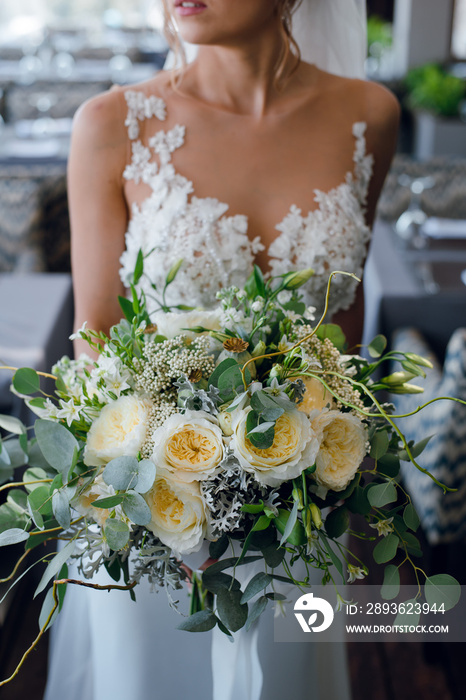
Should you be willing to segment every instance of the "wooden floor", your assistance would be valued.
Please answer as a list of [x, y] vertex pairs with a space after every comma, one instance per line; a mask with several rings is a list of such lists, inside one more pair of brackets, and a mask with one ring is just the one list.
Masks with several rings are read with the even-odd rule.
[[[386, 643], [353, 643], [347, 645], [351, 677], [353, 700], [452, 700], [466, 700], [465, 652], [466, 644], [450, 644]], [[41, 604], [38, 600], [32, 601], [31, 585], [24, 580], [18, 585], [14, 603], [9, 611], [0, 633], [0, 675], [2, 679], [10, 675], [24, 652], [38, 632], [37, 622]], [[47, 656], [47, 639], [43, 639], [36, 650], [30, 655], [18, 677], [12, 683], [0, 688], [0, 700], [42, 700], [46, 678]], [[460, 545], [442, 554], [444, 560], [438, 565], [441, 569], [459, 577], [464, 576], [466, 557], [466, 546]], [[366, 543], [362, 543], [359, 553], [369, 566], [370, 560]], [[377, 578], [377, 571], [370, 577], [375, 584]], [[192, 694], [192, 700], [207, 700], [204, 698], [197, 698]], [[111, 700], [105, 697], [97, 700]], [[312, 698], [311, 691], [308, 700]]]

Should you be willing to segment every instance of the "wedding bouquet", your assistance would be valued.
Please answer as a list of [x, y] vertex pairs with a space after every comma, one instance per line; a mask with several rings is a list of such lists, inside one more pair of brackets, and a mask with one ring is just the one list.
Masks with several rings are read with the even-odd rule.
[[[160, 308], [152, 319], [147, 315], [145, 295], [137, 291], [144, 264], [140, 253], [133, 281], [131, 299], [120, 298], [125, 318], [106, 335], [82, 328], [75, 334], [100, 353], [95, 361], [84, 355], [74, 361], [64, 356], [53, 368], [54, 396], [42, 394], [39, 373], [24, 367], [13, 375], [13, 388], [39, 416], [32, 439], [20, 420], [1, 415], [0, 426], [12, 434], [0, 443], [0, 474], [8, 497], [0, 509], [0, 546], [25, 543], [21, 561], [41, 543], [59, 539], [64, 546], [37, 557], [34, 565], [46, 565], [36, 593], [48, 590], [41, 613], [39, 638], [61, 608], [67, 582], [99, 588], [127, 588], [132, 595], [142, 577], [167, 590], [170, 604], [176, 605], [174, 591], [191, 581], [191, 608], [179, 627], [191, 631], [205, 631], [217, 625], [228, 635], [252, 624], [270, 602], [284, 598], [276, 584], [285, 583], [305, 589], [311, 569], [321, 570], [323, 583], [336, 586], [365, 577], [368, 571], [341, 536], [351, 529], [350, 514], [362, 514], [373, 529], [374, 561], [385, 566], [384, 586], [400, 587], [399, 567], [421, 553], [415, 534], [419, 521], [411, 500], [398, 481], [400, 458], [425, 471], [416, 460], [426, 442], [408, 445], [390, 405], [377, 398], [381, 391], [404, 392], [423, 391], [409, 382], [431, 364], [413, 353], [385, 353], [385, 339], [379, 335], [368, 347], [371, 360], [345, 353], [345, 338], [339, 326], [314, 319], [316, 309], [304, 305], [299, 290], [313, 272], [308, 269], [265, 280], [257, 266], [244, 289], [230, 288], [219, 291], [216, 307], [209, 311], [166, 306], [164, 293], [175, 277], [179, 263], [168, 273], [164, 290], [157, 290]], [[191, 571], [182, 559], [206, 546], [205, 570]], [[262, 568], [243, 587], [236, 574], [240, 566], [253, 561]], [[96, 585], [91, 578], [103, 566], [116, 584]], [[380, 367], [388, 360], [399, 360], [401, 369], [380, 379]], [[68, 579], [68, 561], [74, 561], [83, 580]], [[26, 465], [20, 481], [14, 481], [14, 469]], [[325, 304], [326, 309], [331, 286], [331, 274]]]

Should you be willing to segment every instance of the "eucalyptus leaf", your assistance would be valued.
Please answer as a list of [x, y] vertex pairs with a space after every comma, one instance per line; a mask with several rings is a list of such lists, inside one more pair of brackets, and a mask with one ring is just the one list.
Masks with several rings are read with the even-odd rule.
[[[410, 448], [411, 455], [414, 459], [418, 457], [423, 451], [429, 442], [434, 436], [430, 435], [417, 443]], [[399, 453], [400, 460], [405, 461], [410, 461], [410, 458], [406, 450], [402, 449]]]
[[363, 487], [359, 485], [357, 485], [350, 497], [346, 501], [346, 505], [351, 512], [362, 515], [368, 515], [371, 510], [371, 505], [369, 502], [367, 494], [367, 487]]
[[228, 538], [226, 534], [224, 534], [217, 540], [209, 543], [209, 556], [214, 559], [219, 559], [224, 554], [228, 547], [229, 542]]
[[238, 580], [223, 572], [219, 572], [210, 576], [204, 572], [202, 579], [203, 586], [212, 593], [217, 594], [220, 589], [223, 588], [235, 590], [240, 590], [241, 586]]
[[261, 548], [262, 553], [265, 561], [268, 566], [272, 568], [278, 567], [282, 562], [286, 554], [285, 548], [280, 547], [278, 541], [276, 541], [266, 546]]
[[253, 604], [249, 613], [245, 627], [246, 631], [250, 631], [249, 630], [256, 619], [258, 619], [267, 606], [269, 600], [264, 596], [260, 596]]
[[61, 489], [53, 491], [52, 500], [52, 506], [53, 514], [60, 526], [65, 530], [70, 527], [71, 517], [71, 512], [68, 499], [64, 491]]
[[408, 528], [409, 528], [415, 532], [419, 528], [420, 521], [419, 517], [412, 503], [409, 503], [405, 508], [403, 514], [403, 519]]
[[41, 468], [37, 467], [33, 467], [26, 470], [23, 476], [23, 480], [25, 483], [25, 489], [29, 492], [31, 492], [38, 488], [45, 486], [43, 483], [33, 483], [38, 482], [45, 480], [49, 478], [47, 473]]
[[130, 533], [128, 525], [122, 521], [114, 518], [107, 518], [104, 528], [104, 534], [110, 548], [115, 551], [119, 551], [125, 547], [129, 540]]
[[368, 489], [367, 496], [370, 504], [374, 507], [378, 508], [397, 500], [397, 491], [395, 485], [390, 480], [381, 484], [370, 485]]
[[0, 533], [0, 547], [18, 543], [27, 540], [30, 534], [19, 528], [11, 528]]
[[387, 430], [379, 430], [375, 432], [375, 433], [371, 441], [370, 455], [373, 459], [378, 460], [386, 454], [389, 445], [390, 439]]
[[382, 355], [385, 350], [387, 346], [387, 339], [382, 335], [378, 335], [368, 344], [368, 351], [371, 357], [378, 358]]
[[203, 632], [211, 630], [217, 623], [216, 617], [211, 610], [201, 610], [188, 617], [179, 625], [177, 629], [192, 632]]
[[48, 584], [61, 569], [66, 562], [73, 554], [76, 548], [76, 541], [71, 539], [64, 548], [57, 553], [49, 563], [38, 585], [34, 594], [34, 598], [45, 589]]
[[377, 564], [384, 563], [393, 559], [396, 554], [399, 542], [399, 537], [393, 533], [391, 533], [378, 542], [373, 551], [373, 557]]
[[426, 600], [432, 607], [434, 604], [438, 607], [443, 605], [445, 611], [452, 609], [457, 605], [461, 596], [461, 587], [458, 581], [453, 577], [447, 574], [438, 574], [427, 578], [425, 584], [424, 588]]
[[339, 537], [349, 529], [349, 514], [348, 509], [344, 506], [340, 506], [340, 507], [333, 509], [327, 516], [325, 520], [325, 529], [330, 538], [334, 539]]
[[[42, 629], [46, 622], [55, 604], [53, 597], [53, 588], [50, 588], [47, 593], [43, 602], [39, 618], [39, 628]], [[61, 584], [57, 586], [57, 595], [58, 605], [48, 624], [46, 629], [48, 629], [52, 626], [62, 607], [67, 587], [67, 584]], [[59, 573], [58, 579], [66, 579], [68, 576], [68, 568], [65, 563]]]
[[268, 574], [263, 572], [259, 572], [251, 579], [247, 585], [245, 590], [241, 598], [241, 603], [246, 603], [252, 598], [267, 587], [273, 580], [272, 576]]
[[137, 525], [143, 526], [149, 524], [152, 518], [150, 508], [142, 496], [135, 491], [129, 491], [125, 494], [122, 506], [125, 513], [130, 519], [133, 522]]
[[230, 590], [223, 588], [217, 592], [217, 611], [219, 616], [222, 621], [230, 631], [235, 632], [242, 628], [245, 624], [248, 616], [248, 607], [246, 603], [241, 603], [242, 595], [241, 590]]
[[297, 520], [297, 511], [298, 505], [295, 501], [291, 512], [285, 509], [279, 509], [279, 514], [273, 521], [278, 531], [282, 534], [281, 543], [286, 541], [295, 546], [303, 545], [307, 542], [307, 538], [301, 522]]
[[22, 422], [17, 418], [13, 416], [2, 414], [0, 414], [0, 427], [7, 431], [7, 432], [19, 435], [26, 433], [26, 428]]
[[98, 499], [92, 502], [92, 507], [103, 509], [110, 509], [114, 508], [122, 503], [124, 499], [124, 495], [117, 494], [112, 496], [107, 497]]
[[[212, 564], [206, 569], [204, 573], [211, 575], [217, 573], [226, 569], [235, 567], [237, 565], [238, 559], [237, 557], [231, 557], [222, 559]], [[254, 562], [259, 560], [262, 558], [259, 556], [250, 556], [245, 558], [241, 561], [240, 565], [242, 565]]]
[[42, 419], [37, 419], [35, 425], [35, 431], [38, 443], [43, 455], [49, 464], [66, 478], [70, 469], [74, 466], [79, 446], [77, 441], [70, 431], [60, 424], [55, 422]]
[[235, 366], [239, 366], [235, 359], [231, 358], [226, 358], [218, 365], [210, 376], [208, 382], [209, 386], [212, 385], [218, 388], [218, 381], [221, 375], [228, 369]]
[[32, 394], [40, 390], [40, 381], [39, 376], [35, 370], [31, 368], [20, 368], [15, 373], [12, 380], [13, 386], [18, 393], [28, 395]]
[[397, 597], [400, 589], [400, 576], [398, 567], [392, 564], [385, 566], [383, 582], [381, 589], [381, 597], [385, 600], [390, 600]]

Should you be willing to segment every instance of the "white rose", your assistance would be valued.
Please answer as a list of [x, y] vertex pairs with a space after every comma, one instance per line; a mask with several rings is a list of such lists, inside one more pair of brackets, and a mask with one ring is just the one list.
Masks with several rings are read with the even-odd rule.
[[276, 420], [274, 441], [271, 447], [265, 449], [261, 449], [254, 446], [246, 435], [247, 430], [246, 425], [247, 415], [251, 409], [249, 408], [236, 414], [233, 424], [234, 431], [230, 445], [244, 470], [253, 474], [258, 482], [265, 485], [276, 486], [287, 480], [294, 478], [300, 475], [304, 469], [314, 464], [316, 455], [319, 448], [319, 443], [307, 417], [304, 413], [294, 410], [283, 414]]
[[157, 332], [169, 339], [173, 338], [181, 334], [185, 334], [191, 340], [200, 334], [190, 332], [185, 329], [201, 326], [210, 330], [220, 330], [220, 310], [208, 311], [193, 310], [193, 311], [177, 313], [173, 312], [157, 315], [154, 320], [157, 326]]
[[205, 479], [217, 472], [224, 453], [222, 431], [214, 421], [211, 415], [203, 411], [187, 411], [183, 414], [174, 414], [167, 419], [162, 426], [156, 429], [152, 437], [154, 445], [152, 459], [156, 465], [171, 474], [178, 480], [186, 482]]
[[92, 424], [88, 434], [84, 456], [84, 463], [89, 466], [99, 466], [104, 465], [114, 458], [122, 456], [137, 456], [146, 436], [150, 411], [152, 407], [152, 402], [146, 399], [140, 399], [134, 396], [124, 396], [106, 405]]
[[156, 535], [161, 541], [172, 549], [176, 556], [188, 554], [199, 550], [207, 533], [207, 525], [206, 508], [198, 483], [183, 483], [164, 476], [158, 476], [155, 480], [153, 486], [144, 496], [151, 512], [151, 521], [146, 527]]
[[312, 421], [312, 426], [320, 439], [320, 448], [317, 455], [315, 477], [318, 484], [335, 491], [341, 491], [348, 485], [357, 471], [366, 453], [366, 444], [367, 440], [366, 427], [358, 417], [350, 413], [345, 413], [335, 410], [321, 412]]
[[217, 417], [219, 424], [225, 436], [231, 436], [233, 432], [232, 423], [233, 418], [231, 412], [225, 411], [221, 411]]

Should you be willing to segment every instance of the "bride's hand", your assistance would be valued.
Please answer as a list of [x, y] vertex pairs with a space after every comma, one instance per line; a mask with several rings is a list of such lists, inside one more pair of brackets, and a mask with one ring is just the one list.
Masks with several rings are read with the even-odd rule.
[[[183, 571], [187, 574], [187, 580], [188, 578], [187, 584], [190, 591], [193, 583], [191, 583], [193, 574], [193, 570], [189, 567], [183, 562], [181, 562], [180, 566]], [[209, 557], [205, 561], [199, 568], [200, 571], [203, 571], [213, 564], [219, 560]]]

